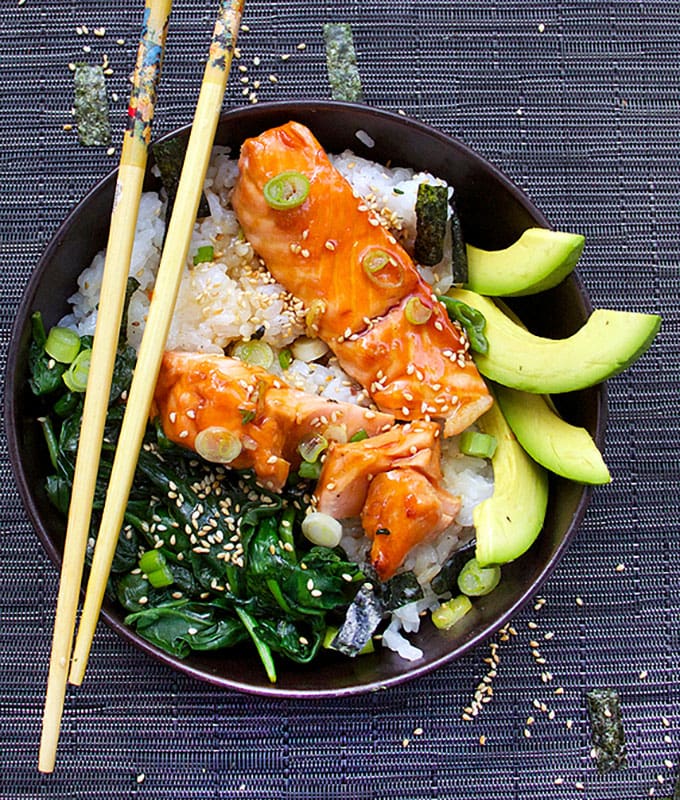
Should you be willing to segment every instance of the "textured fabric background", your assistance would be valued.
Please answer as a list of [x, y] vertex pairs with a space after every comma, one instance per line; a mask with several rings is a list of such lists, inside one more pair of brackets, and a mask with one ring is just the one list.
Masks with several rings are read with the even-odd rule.
[[[679, 611], [679, 342], [678, 246], [680, 110], [680, 3], [659, 1], [389, 0], [331, 2], [248, 0], [240, 45], [251, 79], [260, 78], [259, 100], [328, 96], [321, 25], [328, 20], [352, 22], [367, 103], [405, 112], [455, 135], [487, 157], [518, 183], [558, 227], [584, 232], [588, 245], [579, 269], [596, 305], [661, 312], [665, 326], [648, 356], [609, 384], [610, 418], [606, 454], [615, 482], [597, 491], [577, 539], [540, 595], [546, 601], [517, 615], [509, 641], [500, 641], [493, 699], [471, 723], [460, 717], [488, 669], [489, 645], [423, 679], [374, 695], [314, 703], [258, 699], [217, 689], [171, 672], [131, 648], [100, 625], [85, 686], [68, 696], [56, 774], [41, 777], [35, 770], [57, 577], [27, 521], [12, 481], [4, 437], [0, 443], [0, 798], [201, 798], [348, 798], [359, 800], [582, 798], [597, 800], [671, 796], [680, 758]], [[73, 84], [68, 62], [111, 60], [114, 132], [122, 131], [142, 1], [3, 0], [0, 20], [0, 338], [3, 367], [13, 319], [25, 285], [44, 247], [68, 211], [118, 160], [101, 148], [84, 149], [61, 127], [69, 121]], [[216, 3], [208, 0], [176, 0], [155, 130], [157, 135], [191, 120]], [[593, 766], [584, 693], [605, 684], [620, 690], [629, 755], [627, 768], [601, 777]], [[234, 69], [225, 103], [242, 104], [240, 73]], [[530, 651], [536, 640], [547, 663], [540, 665]]]

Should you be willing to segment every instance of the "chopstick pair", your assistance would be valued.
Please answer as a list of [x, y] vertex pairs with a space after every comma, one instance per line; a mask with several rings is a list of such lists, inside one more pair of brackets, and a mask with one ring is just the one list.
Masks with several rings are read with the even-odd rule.
[[129, 110], [130, 122], [125, 133], [111, 221], [90, 372], [85, 399], [57, 603], [38, 765], [41, 772], [51, 772], [54, 768], [67, 680], [78, 686], [82, 682], [148, 418], [149, 411], [187, 254], [227, 83], [245, 0], [219, 0], [218, 11], [183, 167], [130, 390], [111, 473], [72, 659], [71, 652], [95, 486], [137, 216], [145, 171], [158, 82], [172, 0], [145, 0], [144, 25], [138, 51]]

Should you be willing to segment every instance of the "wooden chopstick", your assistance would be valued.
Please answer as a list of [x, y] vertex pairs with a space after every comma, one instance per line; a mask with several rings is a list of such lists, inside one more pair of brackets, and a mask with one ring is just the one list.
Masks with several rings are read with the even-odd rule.
[[243, 0], [221, 0], [179, 184], [165, 242], [120, 433], [96, 544], [68, 681], [78, 686], [82, 682], [108, 578], [148, 419], [150, 408], [190, 241], [218, 122], [243, 8]]
[[38, 767], [41, 772], [52, 772], [54, 768], [81, 582], [97, 474], [123, 306], [145, 169], [160, 70], [172, 0], [145, 0], [144, 22], [138, 49], [129, 108], [128, 126], [124, 136], [108, 240], [91, 364], [85, 398], [59, 586], [41, 736]]

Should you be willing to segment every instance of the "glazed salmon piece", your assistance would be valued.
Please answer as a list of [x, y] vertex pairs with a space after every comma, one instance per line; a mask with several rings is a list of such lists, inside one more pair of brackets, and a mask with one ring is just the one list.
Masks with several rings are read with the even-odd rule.
[[394, 414], [398, 419], [409, 420], [424, 418], [444, 419], [444, 436], [451, 436], [463, 431], [492, 405], [492, 397], [469, 354], [467, 339], [459, 328], [450, 321], [441, 304], [426, 296], [417, 300], [431, 314], [426, 321], [418, 324], [409, 321], [406, 306], [412, 299], [407, 298], [363, 332], [335, 345], [335, 352], [341, 366], [356, 380], [367, 388], [372, 399], [380, 409]]
[[379, 474], [371, 481], [361, 517], [362, 525], [366, 534], [372, 541], [370, 560], [381, 581], [388, 580], [403, 563], [410, 550], [419, 543], [433, 538], [447, 528], [453, 521], [460, 508], [460, 500], [432, 484], [425, 475], [411, 468], [400, 468]]
[[240, 360], [219, 355], [188, 353], [169, 351], [164, 355], [154, 397], [151, 417], [159, 417], [166, 436], [177, 444], [196, 450], [196, 436], [210, 428], [228, 432], [240, 443], [240, 453], [227, 465], [238, 469], [253, 468], [258, 478], [268, 489], [281, 490], [292, 466], [300, 463], [296, 447], [304, 437], [313, 432], [325, 434], [331, 425], [337, 430], [340, 426], [348, 438], [363, 429], [370, 436], [390, 427], [394, 421], [393, 415], [373, 411], [353, 404], [336, 402], [291, 388], [285, 382], [263, 369]]
[[[241, 150], [238, 176], [231, 202], [246, 236], [273, 276], [308, 307], [317, 311], [315, 325], [319, 336], [331, 346], [334, 339], [364, 328], [368, 319], [381, 316], [419, 284], [420, 278], [408, 254], [354, 194], [350, 185], [332, 165], [322, 147], [308, 128], [294, 121], [245, 141]], [[290, 170], [302, 173], [311, 182], [308, 197], [302, 205], [289, 210], [272, 209], [265, 200], [264, 186], [272, 178]], [[377, 251], [385, 252], [394, 262], [372, 276], [361, 263]]]
[[340, 519], [359, 516], [366, 500], [371, 480], [378, 474], [400, 466], [416, 468], [434, 482], [441, 480], [440, 464], [439, 427], [436, 423], [420, 421], [405, 425], [396, 425], [386, 432], [358, 442], [332, 443], [325, 458], [315, 493], [318, 510]]
[[[378, 407], [405, 420], [432, 418], [445, 420], [444, 434], [450, 436], [463, 430], [490, 407], [493, 400], [466, 351], [466, 341], [459, 328], [451, 322], [419, 274], [411, 258], [354, 193], [349, 183], [332, 165], [318, 141], [305, 126], [292, 122], [245, 141], [241, 151], [238, 179], [231, 200], [245, 234], [276, 279], [307, 305], [313, 330], [332, 348], [345, 371], [365, 387]], [[288, 210], [271, 209], [264, 197], [264, 185], [272, 178], [292, 169], [309, 179], [309, 194], [303, 204]], [[366, 267], [374, 262], [380, 253], [386, 266], [375, 271]]]

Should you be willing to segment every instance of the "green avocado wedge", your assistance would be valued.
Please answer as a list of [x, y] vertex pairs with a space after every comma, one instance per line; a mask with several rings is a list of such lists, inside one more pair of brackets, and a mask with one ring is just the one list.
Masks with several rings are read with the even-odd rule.
[[468, 265], [468, 277], [465, 287], [486, 296], [517, 296], [534, 294], [556, 286], [572, 272], [583, 250], [585, 240], [582, 235], [541, 228], [529, 228], [511, 245], [505, 249], [489, 251], [466, 245]]
[[548, 473], [525, 452], [516, 439], [504, 417], [499, 404], [495, 403], [477, 422], [479, 429], [496, 437], [497, 447], [492, 460], [494, 476], [494, 494], [476, 506], [473, 511], [473, 521], [476, 531], [476, 557], [479, 564], [484, 567], [513, 561], [525, 552], [533, 543], [543, 527], [548, 501]]
[[595, 310], [583, 326], [572, 336], [559, 340], [536, 336], [514, 322], [491, 300], [467, 289], [451, 289], [448, 295], [480, 311], [486, 319], [485, 335], [488, 341], [488, 350], [486, 354], [475, 353], [475, 362], [482, 375], [502, 385], [532, 393], [543, 394], [556, 394], [578, 390], [597, 384], [623, 371], [641, 356], [650, 346], [661, 325], [661, 316], [651, 314], [601, 309]]
[[556, 413], [542, 395], [527, 393], [505, 387], [497, 386], [493, 391], [505, 418], [520, 444], [533, 459], [550, 471], [567, 479], [585, 484], [598, 485], [609, 483], [612, 478], [596, 444], [586, 429], [569, 424]]

